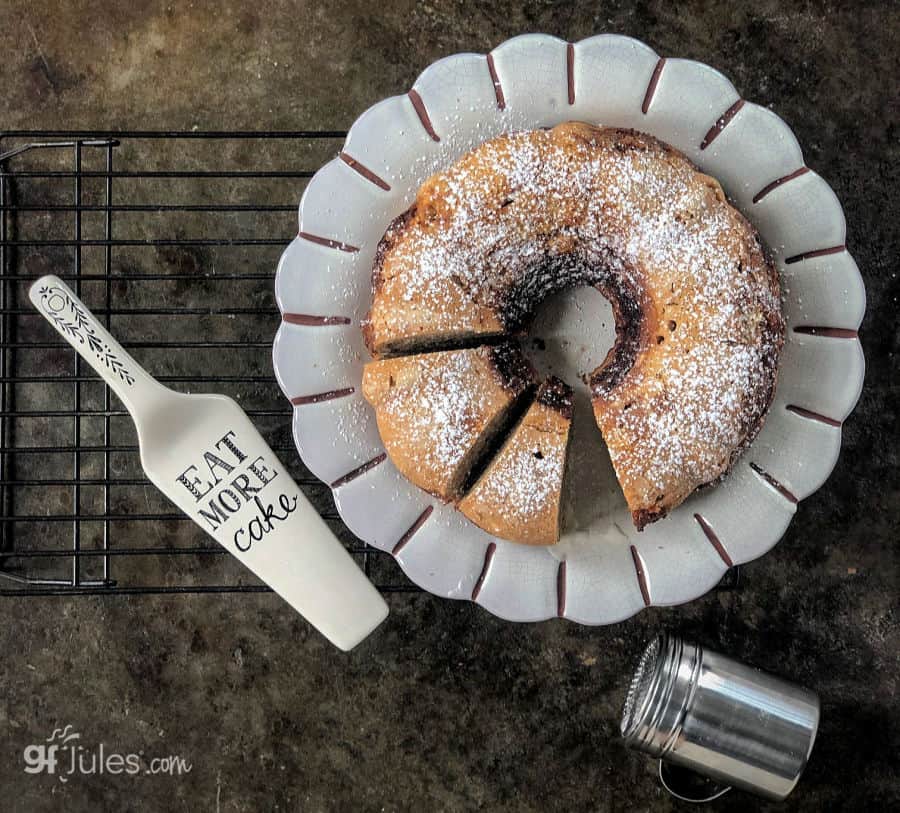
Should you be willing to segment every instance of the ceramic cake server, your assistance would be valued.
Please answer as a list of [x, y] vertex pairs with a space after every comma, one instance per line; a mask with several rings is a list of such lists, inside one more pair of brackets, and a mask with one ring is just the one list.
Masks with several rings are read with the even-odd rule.
[[387, 605], [288, 474], [241, 408], [230, 397], [214, 394], [187, 395], [170, 390], [154, 379], [123, 349], [60, 279], [52, 275], [39, 278], [28, 291], [31, 301], [72, 347], [96, 370], [127, 408], [137, 427], [141, 462], [150, 480], [187, 515], [291, 605], [334, 644], [345, 651], [352, 648], [374, 630], [388, 614]]

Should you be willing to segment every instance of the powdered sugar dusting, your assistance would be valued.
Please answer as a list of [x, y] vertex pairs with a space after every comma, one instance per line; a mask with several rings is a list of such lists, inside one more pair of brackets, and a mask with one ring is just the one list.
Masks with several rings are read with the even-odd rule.
[[489, 347], [435, 353], [378, 362], [370, 366], [369, 375], [380, 378], [381, 393], [377, 396], [366, 395], [377, 399], [376, 405], [383, 437], [385, 425], [391, 429], [391, 440], [387, 447], [395, 461], [405, 467], [407, 461], [415, 470], [417, 481], [444, 497], [451, 497], [461, 471], [497, 417], [502, 415], [515, 399], [516, 394], [505, 389], [491, 360], [493, 352]]
[[[392, 399], [385, 404], [385, 413], [406, 419], [411, 413], [414, 417], [407, 424], [411, 442], [424, 451], [426, 468], [443, 469], [457, 465], [473, 442], [472, 426], [481, 421], [490, 406], [481, 387], [473, 385], [478, 375], [473, 366], [470, 352], [446, 353], [438, 366], [419, 377], [414, 393], [408, 392], [403, 399]], [[410, 396], [414, 399], [409, 403], [405, 402]], [[419, 442], [427, 438], [430, 442]]]
[[[565, 463], [566, 434], [539, 433], [529, 426], [528, 415], [518, 429], [512, 434], [486, 473], [479, 481], [471, 495], [473, 499], [484, 505], [499, 507], [506, 524], [525, 526], [532, 519], [545, 516], [549, 511], [558, 509]], [[536, 404], [532, 409], [538, 412], [549, 408]]]
[[359, 398], [353, 398], [332, 407], [332, 417], [336, 431], [332, 437], [332, 446], [336, 447], [341, 444], [348, 445], [353, 445], [359, 434], [365, 434], [372, 413], [367, 407], [365, 401]]
[[698, 172], [683, 156], [650, 138], [628, 132], [564, 125], [552, 130], [513, 134], [486, 143], [421, 187], [412, 219], [387, 235], [371, 317], [375, 344], [420, 336], [449, 339], [498, 330], [484, 314], [496, 314], [502, 330], [518, 327], [545, 295], [574, 284], [597, 284], [609, 292], [632, 291], [640, 302], [641, 326], [636, 362], [626, 377], [594, 385], [595, 410], [631, 508], [665, 512], [699, 486], [721, 475], [761, 421], [771, 395], [783, 330], [776, 276], [750, 224], [726, 202], [717, 183]]
[[735, 323], [739, 305], [756, 301], [765, 308], [777, 307], [777, 293], [766, 283], [766, 263], [760, 251], [748, 252], [744, 245], [753, 232], [740, 215], [723, 201], [686, 160], [659, 147], [635, 149], [609, 138], [595, 143], [555, 135], [558, 130], [517, 134], [490, 141], [426, 183], [419, 192], [416, 218], [391, 248], [381, 267], [385, 306], [382, 311], [377, 298], [372, 312], [385, 334], [453, 333], [462, 317], [460, 300], [497, 309], [506, 327], [515, 327], [546, 294], [565, 287], [617, 277], [672, 302], [686, 299], [704, 306], [695, 310], [712, 336]]
[[[752, 427], [747, 423], [766, 408], [773, 373], [761, 347], [711, 342], [703, 351], [682, 356], [677, 365], [667, 364], [665, 376], [653, 369], [639, 369], [630, 377], [620, 398], [609, 407], [613, 420], [604, 420], [604, 434], [614, 466], [624, 487], [642, 495], [644, 503], [651, 507], [665, 499], [667, 503], [675, 497], [680, 501], [698, 486], [711, 481], [728, 469], [734, 454], [745, 442]], [[632, 393], [639, 395], [630, 408], [623, 408]]]

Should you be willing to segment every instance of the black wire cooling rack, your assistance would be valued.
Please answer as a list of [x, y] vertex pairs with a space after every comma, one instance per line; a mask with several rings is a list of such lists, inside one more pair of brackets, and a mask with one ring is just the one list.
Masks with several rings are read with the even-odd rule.
[[157, 378], [182, 391], [225, 392], [240, 402], [332, 528], [382, 591], [415, 590], [391, 559], [357, 541], [338, 518], [329, 491], [300, 464], [291, 437], [291, 407], [282, 396], [271, 372], [271, 344], [279, 319], [273, 296], [273, 273], [281, 251], [295, 231], [298, 194], [314, 170], [339, 150], [343, 132], [129, 132], [15, 131], [0, 134], [0, 484], [0, 595], [262, 592], [268, 589], [176, 510], [147, 480], [140, 466], [133, 423], [118, 401], [30, 306], [26, 290], [35, 277], [51, 272], [67, 280], [106, 326]]

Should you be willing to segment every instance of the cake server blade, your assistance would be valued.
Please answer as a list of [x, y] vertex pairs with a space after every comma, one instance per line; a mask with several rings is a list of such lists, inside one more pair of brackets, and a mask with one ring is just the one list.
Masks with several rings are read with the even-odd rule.
[[388, 615], [386, 603], [305, 497], [238, 404], [222, 394], [181, 394], [162, 385], [141, 368], [89, 311], [70, 288], [54, 275], [39, 278], [28, 291], [31, 301], [62, 337], [95, 369], [130, 412], [137, 429], [141, 462], [149, 479], [187, 515], [291, 605], [335, 645], [347, 651], [369, 635]]

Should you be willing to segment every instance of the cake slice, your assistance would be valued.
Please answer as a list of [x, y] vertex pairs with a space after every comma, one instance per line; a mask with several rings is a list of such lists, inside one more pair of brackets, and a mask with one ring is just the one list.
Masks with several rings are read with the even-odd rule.
[[471, 472], [511, 423], [522, 400], [533, 388], [534, 372], [516, 344], [507, 342], [499, 345], [430, 353], [377, 360], [366, 365], [363, 376], [363, 395], [375, 409], [378, 428], [387, 453], [400, 472], [415, 484], [446, 501], [456, 500]]
[[534, 401], [486, 469], [459, 504], [459, 509], [473, 522], [491, 534], [520, 543], [546, 545], [558, 543], [560, 532], [560, 509], [563, 481], [572, 416], [572, 388], [552, 376], [541, 385]]
[[[362, 324], [364, 339], [374, 358], [404, 353], [423, 353], [463, 343], [473, 344], [501, 336], [505, 331], [505, 325], [496, 309], [473, 299], [459, 275], [445, 276], [446, 265], [465, 261], [465, 252], [461, 250], [444, 251], [434, 236], [446, 232], [446, 224], [425, 214], [432, 208], [425, 184], [419, 195], [423, 202], [397, 218], [390, 226], [378, 246], [373, 271], [373, 303]], [[421, 229], [411, 232], [406, 227], [413, 219], [424, 224]]]

